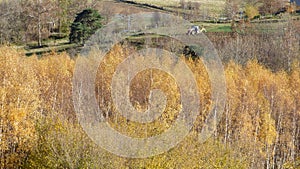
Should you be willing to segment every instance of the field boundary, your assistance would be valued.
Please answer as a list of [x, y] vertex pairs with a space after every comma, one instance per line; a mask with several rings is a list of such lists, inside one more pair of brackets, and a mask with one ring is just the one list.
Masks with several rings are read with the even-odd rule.
[[39, 55], [40, 54], [52, 52], [55, 52], [64, 51], [71, 48], [79, 47], [79, 45], [77, 44], [67, 44], [63, 45], [50, 47], [47, 47], [35, 49], [27, 50], [25, 53], [26, 56], [30, 56], [35, 54]]
[[169, 9], [163, 8], [165, 7], [158, 6], [151, 4], [144, 3], [140, 3], [128, 0], [117, 0], [115, 1], [120, 2], [133, 5], [144, 8], [149, 8], [163, 11], [168, 12], [174, 13], [175, 11]]

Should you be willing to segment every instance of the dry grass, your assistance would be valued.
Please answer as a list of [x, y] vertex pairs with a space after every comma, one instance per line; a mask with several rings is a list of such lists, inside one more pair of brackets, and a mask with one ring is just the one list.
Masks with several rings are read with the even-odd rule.
[[[136, 2], [152, 4], [162, 6], [179, 6], [180, 2], [180, 0], [167, 0], [163, 1], [159, 0], [132, 0]], [[223, 0], [217, 0], [213, 1], [209, 0], [190, 0], [193, 2], [198, 2], [202, 4], [203, 5], [211, 5], [215, 7], [221, 6], [225, 4], [225, 1]]]
[[[215, 1], [207, 0], [190, 0], [193, 2], [199, 2], [201, 5], [200, 10], [202, 11], [206, 10], [205, 11], [210, 14], [215, 13], [219, 14], [221, 13], [223, 9], [225, 4], [225, 0], [213, 0]], [[180, 0], [164, 0], [166, 1], [158, 0], [132, 0], [139, 3], [146, 3], [155, 5], [159, 6], [172, 8], [176, 8], [180, 6]], [[188, 2], [188, 0], [185, 1]]]

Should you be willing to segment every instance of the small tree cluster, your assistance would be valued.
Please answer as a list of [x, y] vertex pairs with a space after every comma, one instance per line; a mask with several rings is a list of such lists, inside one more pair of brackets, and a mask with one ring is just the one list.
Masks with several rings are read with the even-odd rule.
[[89, 7], [95, 7], [97, 0], [83, 0], [79, 1], [75, 0], [15, 0], [6, 1], [0, 1], [0, 23], [0, 44], [5, 44], [10, 43], [21, 44], [28, 43], [33, 41], [37, 42], [38, 46], [42, 46], [43, 40], [48, 38], [52, 35], [57, 35], [58, 32], [62, 38], [65, 34], [69, 34], [70, 29], [69, 29], [72, 22], [74, 20], [75, 14]]

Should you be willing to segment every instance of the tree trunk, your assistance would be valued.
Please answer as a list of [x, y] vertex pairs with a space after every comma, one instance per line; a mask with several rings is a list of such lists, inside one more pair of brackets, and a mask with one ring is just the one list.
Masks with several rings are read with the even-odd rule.
[[41, 8], [40, 10], [41, 6], [41, 0], [38, 0], [38, 47], [41, 47], [42, 45], [42, 40], [41, 25]]

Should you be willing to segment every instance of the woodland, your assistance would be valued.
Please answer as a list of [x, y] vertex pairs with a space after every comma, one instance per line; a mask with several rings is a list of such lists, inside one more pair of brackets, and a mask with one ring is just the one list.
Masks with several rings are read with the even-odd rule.
[[[21, 169], [26, 168], [46, 169], [50, 168], [67, 169], [85, 169], [89, 168], [110, 169], [219, 169], [300, 169], [300, 22], [297, 5], [275, 0], [259, 0], [253, 1], [223, 0], [217, 8], [210, 7], [207, 12], [201, 13], [208, 3], [204, 0], [194, 1], [172, 1], [169, 6], [152, 0], [146, 2], [137, 0], [130, 3], [120, 1], [58, 0], [0, 0], [0, 169]], [[201, 56], [195, 55], [190, 47], [188, 52], [176, 45], [181, 54], [177, 57], [186, 64], [194, 75], [201, 103], [197, 118], [189, 134], [178, 145], [164, 153], [149, 158], [131, 158], [121, 157], [103, 149], [92, 140], [83, 129], [77, 117], [74, 102], [74, 75], [76, 63], [81, 56], [78, 52], [90, 34], [82, 34], [78, 41], [76, 32], [73, 37], [74, 42], [70, 42], [70, 34], [74, 28], [85, 28], [84, 22], [79, 23], [82, 11], [88, 12], [92, 9], [100, 14], [92, 12], [97, 24], [87, 28], [92, 34], [110, 21], [111, 16], [117, 13], [123, 14], [154, 11], [167, 12], [189, 20], [195, 24], [204, 25], [209, 31], [205, 34], [215, 47], [223, 64], [226, 84], [226, 101], [220, 122], [212, 136], [204, 142], [200, 141], [198, 136], [213, 105], [212, 98], [212, 88], [207, 70]], [[119, 132], [130, 137], [142, 138], [154, 136], [162, 133], [173, 125], [181, 108], [180, 91], [174, 78], [161, 70], [151, 69], [139, 72], [130, 83], [130, 102], [136, 110], [144, 111], [148, 108], [150, 91], [156, 89], [162, 90], [168, 100], [162, 115], [155, 121], [147, 124], [133, 122], [120, 115], [112, 99], [112, 79], [119, 65], [132, 53], [144, 46], [144, 41], [151, 41], [154, 46], [162, 46], [167, 50], [173, 49], [172, 42], [164, 37], [153, 36], [149, 37], [142, 36], [129, 39], [112, 47], [98, 67], [94, 90], [98, 105], [110, 126]], [[46, 47], [55, 47], [73, 43], [77, 45], [65, 50], [26, 54], [30, 49], [42, 49]], [[229, 18], [225, 23], [212, 19], [224, 17]], [[245, 11], [245, 18], [238, 18], [240, 9]], [[285, 10], [281, 14], [275, 15], [283, 6]], [[87, 62], [86, 68], [93, 67], [94, 63]], [[222, 30], [228, 27], [230, 32]], [[78, 24], [73, 23], [77, 18]]]

